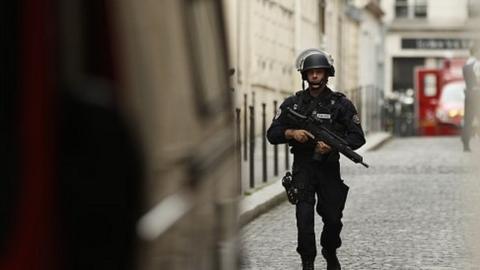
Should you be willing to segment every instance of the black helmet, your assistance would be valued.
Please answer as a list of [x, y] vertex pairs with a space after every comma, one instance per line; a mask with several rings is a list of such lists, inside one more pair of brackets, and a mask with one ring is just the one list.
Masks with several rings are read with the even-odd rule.
[[315, 49], [308, 49], [300, 54], [297, 60], [297, 69], [301, 72], [303, 80], [306, 80], [306, 71], [317, 68], [322, 68], [327, 69], [327, 76], [335, 76], [335, 70], [333, 64], [333, 60], [331, 56], [325, 52]]

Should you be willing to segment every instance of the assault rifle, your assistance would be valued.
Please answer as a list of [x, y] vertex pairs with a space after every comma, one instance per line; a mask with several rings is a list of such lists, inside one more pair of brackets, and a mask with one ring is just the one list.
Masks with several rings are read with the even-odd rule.
[[346, 141], [333, 132], [331, 131], [322, 124], [322, 120], [316, 118], [312, 116], [308, 117], [297, 112], [290, 108], [287, 108], [289, 117], [297, 125], [311, 133], [314, 137], [315, 146], [317, 142], [322, 141], [330, 146], [335, 149], [346, 157], [351, 160], [355, 163], [359, 163], [368, 169], [369, 165], [363, 162], [363, 157], [351, 149]]

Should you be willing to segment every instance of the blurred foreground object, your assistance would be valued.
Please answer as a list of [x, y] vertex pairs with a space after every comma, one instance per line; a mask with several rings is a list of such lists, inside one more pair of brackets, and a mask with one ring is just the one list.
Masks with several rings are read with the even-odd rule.
[[1, 210], [0, 221], [0, 269], [237, 269], [237, 202], [239, 182], [235, 174], [234, 139], [227, 62], [220, 1], [98, 1], [94, 0], [42, 1], [2, 1], [2, 23], [8, 26], [2, 73], [2, 123], [6, 123], [6, 129], [1, 134], [6, 162], [0, 173]]
[[470, 57], [463, 68], [463, 75], [465, 82], [465, 89], [463, 101], [465, 110], [464, 111], [465, 114], [463, 123], [462, 138], [463, 150], [467, 152], [470, 151], [470, 140], [475, 134], [478, 128], [478, 123], [480, 115], [480, 111], [477, 106], [480, 99], [480, 87], [479, 83], [480, 77], [480, 63], [478, 59], [478, 43], [470, 49]]

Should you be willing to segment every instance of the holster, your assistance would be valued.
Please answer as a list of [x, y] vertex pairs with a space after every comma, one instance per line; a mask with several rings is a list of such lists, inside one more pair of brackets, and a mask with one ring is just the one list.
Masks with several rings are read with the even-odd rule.
[[298, 203], [300, 195], [299, 190], [296, 186], [294, 182], [294, 180], [291, 173], [287, 172], [285, 176], [282, 179], [282, 184], [286, 191], [287, 198], [290, 203], [294, 205]]

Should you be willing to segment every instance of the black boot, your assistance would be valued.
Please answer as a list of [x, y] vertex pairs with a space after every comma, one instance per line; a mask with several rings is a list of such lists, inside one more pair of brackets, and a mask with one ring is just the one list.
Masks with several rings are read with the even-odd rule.
[[341, 270], [341, 267], [338, 259], [336, 254], [336, 250], [330, 250], [322, 249], [321, 253], [326, 260], [327, 264], [327, 270]]
[[305, 270], [314, 270], [314, 260], [302, 260], [302, 269]]

